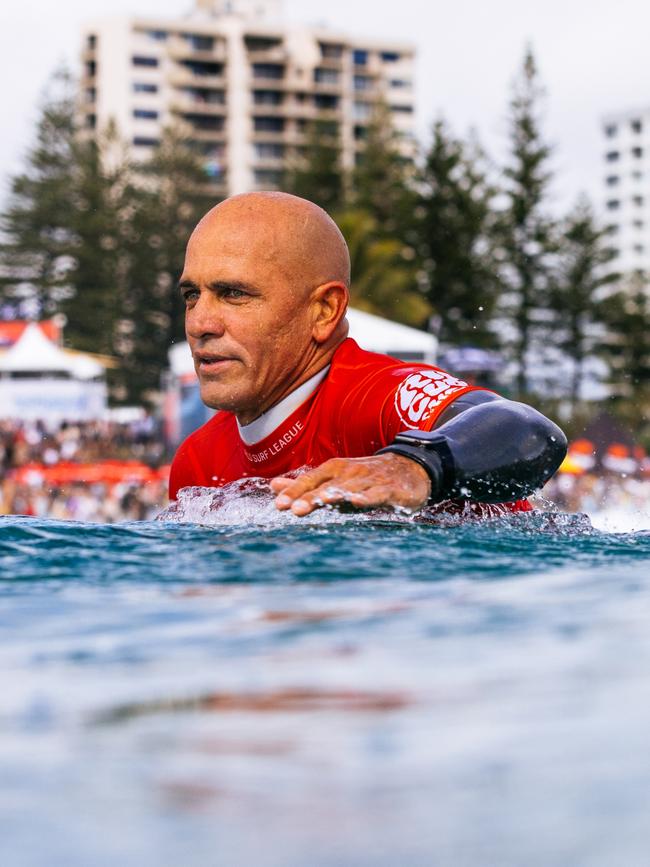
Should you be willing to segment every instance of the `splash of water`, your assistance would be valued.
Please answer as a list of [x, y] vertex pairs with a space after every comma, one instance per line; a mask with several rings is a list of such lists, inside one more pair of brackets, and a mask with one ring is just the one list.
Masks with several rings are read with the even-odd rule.
[[275, 495], [271, 490], [268, 480], [261, 478], [249, 478], [235, 481], [218, 488], [190, 487], [179, 490], [176, 501], [171, 503], [156, 520], [178, 524], [197, 524], [205, 526], [256, 526], [275, 527], [291, 525], [325, 525], [369, 523], [396, 524], [425, 524], [441, 527], [454, 527], [466, 524], [497, 524], [502, 528], [509, 526], [553, 533], [588, 532], [593, 529], [588, 516], [581, 514], [565, 514], [555, 509], [548, 511], [542, 510], [530, 513], [504, 515], [498, 507], [484, 506], [478, 511], [473, 504], [466, 504], [465, 508], [445, 510], [444, 504], [412, 513], [401, 509], [388, 507], [366, 511], [361, 511], [345, 504], [337, 507], [325, 506], [304, 517], [299, 517], [288, 511], [279, 511], [275, 505]]

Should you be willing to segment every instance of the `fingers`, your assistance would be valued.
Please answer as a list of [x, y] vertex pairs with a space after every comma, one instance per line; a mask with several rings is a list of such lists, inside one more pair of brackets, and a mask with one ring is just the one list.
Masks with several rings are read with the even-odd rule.
[[283, 510], [288, 509], [302, 497], [308, 491], [314, 491], [326, 482], [332, 479], [340, 468], [341, 462], [337, 459], [333, 459], [314, 469], [304, 473], [296, 479], [289, 479], [285, 477], [279, 477], [271, 481], [271, 489], [278, 494], [275, 502], [278, 509]]

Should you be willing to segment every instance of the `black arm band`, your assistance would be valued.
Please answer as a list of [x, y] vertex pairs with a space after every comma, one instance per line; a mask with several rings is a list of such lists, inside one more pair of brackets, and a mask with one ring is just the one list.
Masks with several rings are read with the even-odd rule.
[[542, 487], [558, 468], [566, 453], [567, 440], [560, 428], [532, 407], [504, 399], [496, 399], [467, 409], [432, 432], [414, 430], [399, 434], [394, 442], [376, 453], [396, 453], [416, 461], [426, 470], [431, 481], [431, 503], [453, 498], [459, 498], [490, 503], [507, 502], [525, 497]]

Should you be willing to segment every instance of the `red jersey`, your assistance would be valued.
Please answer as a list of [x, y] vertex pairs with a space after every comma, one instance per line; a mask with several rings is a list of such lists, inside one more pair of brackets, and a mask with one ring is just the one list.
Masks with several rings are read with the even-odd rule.
[[[364, 351], [349, 337], [336, 350], [327, 375], [309, 397], [266, 438], [249, 446], [241, 439], [235, 415], [222, 410], [186, 439], [179, 448], [171, 467], [169, 496], [172, 501], [180, 488], [191, 486], [217, 487], [247, 477], [273, 478], [303, 467], [316, 467], [332, 457], [359, 457], [371, 455], [394, 440], [399, 432], [410, 429], [431, 430], [445, 409], [458, 397], [477, 388], [433, 366], [408, 364], [387, 356]], [[517, 510], [530, 508], [524, 500]]]

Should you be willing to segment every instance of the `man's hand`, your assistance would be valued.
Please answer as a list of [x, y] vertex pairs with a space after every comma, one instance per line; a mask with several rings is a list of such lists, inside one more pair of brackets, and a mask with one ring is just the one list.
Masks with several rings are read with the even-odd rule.
[[430, 495], [431, 483], [425, 470], [413, 460], [396, 454], [388, 454], [358, 458], [334, 458], [294, 479], [279, 477], [270, 482], [272, 491], [278, 495], [274, 504], [280, 510], [291, 510], [295, 515], [305, 516], [321, 506], [345, 503], [361, 509], [369, 509], [385, 506], [399, 507], [414, 511], [425, 505]]

